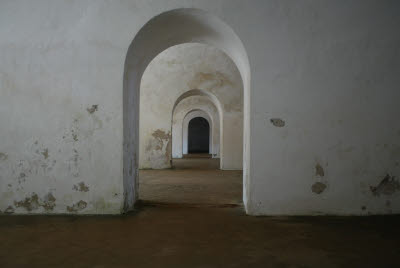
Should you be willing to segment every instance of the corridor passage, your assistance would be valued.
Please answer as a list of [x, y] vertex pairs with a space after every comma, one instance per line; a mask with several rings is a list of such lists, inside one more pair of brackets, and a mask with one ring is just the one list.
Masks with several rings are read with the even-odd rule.
[[181, 159], [174, 159], [172, 163], [173, 169], [155, 170], [140, 170], [139, 175], [139, 197], [144, 203], [178, 205], [191, 206], [215, 206], [219, 207], [224, 206], [241, 206], [242, 202], [242, 171], [233, 171], [219, 170], [219, 159], [211, 159], [208, 154], [190, 154]]

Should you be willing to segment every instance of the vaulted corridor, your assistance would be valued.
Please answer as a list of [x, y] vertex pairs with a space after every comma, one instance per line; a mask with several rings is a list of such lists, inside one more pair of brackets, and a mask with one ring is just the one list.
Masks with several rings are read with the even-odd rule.
[[315, 0], [235, 0], [139, 0], [101, 1], [1, 0], [0, 5], [0, 267], [110, 267], [237, 268], [268, 267], [296, 268], [371, 267], [400, 267], [400, 15], [400, 1], [382, 0], [323, 1]]

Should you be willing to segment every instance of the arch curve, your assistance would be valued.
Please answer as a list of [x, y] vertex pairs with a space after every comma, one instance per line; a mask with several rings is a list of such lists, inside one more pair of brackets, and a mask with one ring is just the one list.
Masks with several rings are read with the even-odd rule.
[[244, 92], [244, 139], [244, 161], [243, 165], [244, 179], [244, 199], [245, 205], [247, 198], [248, 171], [250, 134], [249, 132], [250, 70], [247, 54], [241, 41], [235, 33], [227, 24], [217, 17], [200, 9], [175, 9], [160, 14], [149, 21], [141, 28], [134, 38], [128, 49], [124, 69], [123, 92], [123, 165], [124, 211], [132, 210], [135, 201], [138, 197], [138, 171], [139, 139], [139, 120], [140, 88], [141, 78], [146, 68], [153, 58], [166, 49], [172, 46], [185, 43], [202, 43], [214, 46], [225, 52], [236, 64], [242, 77]]
[[212, 116], [207, 112], [203, 110], [199, 109], [194, 109], [190, 111], [184, 116], [181, 126], [182, 134], [182, 148], [181, 146], [182, 152], [181, 150], [182, 155], [188, 153], [188, 129], [189, 123], [193, 118], [197, 117], [201, 117], [207, 120], [209, 124], [210, 128], [210, 132], [209, 134], [210, 138], [209, 149], [210, 154], [217, 154], [218, 145], [214, 142], [217, 141], [218, 143], [219, 135], [219, 128], [220, 127], [215, 124], [215, 119], [213, 120]]
[[[222, 143], [223, 119], [223, 114], [221, 104], [216, 96], [210, 92], [198, 89], [196, 89], [187, 91], [179, 96], [175, 102], [172, 113], [172, 158], [182, 158], [183, 154], [187, 154], [187, 131], [185, 117], [192, 112], [197, 111], [203, 111], [211, 120], [210, 124], [211, 134], [210, 132], [211, 142], [210, 153], [214, 158], [218, 158], [222, 157], [221, 151]], [[204, 97], [204, 100], [199, 99], [196, 103], [186, 107], [180, 107], [184, 105], [186, 100], [197, 97]]]
[[214, 104], [218, 111], [219, 115], [222, 120], [223, 116], [223, 109], [221, 104], [217, 97], [212, 93], [208, 91], [201, 89], [193, 89], [188, 91], [187, 91], [178, 97], [174, 104], [172, 112], [174, 114], [176, 108], [180, 102], [189, 97], [194, 96], [204, 96], [206, 97]]

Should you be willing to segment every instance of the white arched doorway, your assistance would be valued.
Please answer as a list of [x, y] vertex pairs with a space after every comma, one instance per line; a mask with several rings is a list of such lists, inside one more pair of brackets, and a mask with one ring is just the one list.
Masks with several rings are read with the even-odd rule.
[[188, 152], [186, 149], [184, 153], [183, 147], [185, 136], [187, 139], [187, 133], [184, 133], [184, 118], [197, 111], [202, 111], [199, 116], [210, 118], [211, 136], [212, 136], [210, 153], [213, 158], [220, 158], [222, 153], [220, 148], [222, 145], [222, 128], [223, 130], [221, 105], [217, 98], [209, 92], [202, 90], [190, 90], [181, 95], [175, 103], [172, 114], [172, 158], [182, 158], [183, 154]]
[[125, 63], [123, 93], [123, 122], [124, 132], [123, 157], [124, 211], [131, 210], [138, 195], [138, 165], [139, 131], [139, 120], [140, 86], [141, 78], [147, 66], [154, 57], [164, 50], [175, 45], [194, 42], [207, 44], [219, 48], [232, 58], [241, 73], [244, 91], [244, 124], [243, 163], [244, 182], [243, 199], [245, 206], [249, 197], [247, 192], [249, 180], [249, 155], [250, 131], [249, 123], [250, 105], [249, 101], [250, 89], [250, 68], [246, 52], [240, 39], [228, 25], [212, 14], [196, 9], [178, 9], [166, 12], [155, 17], [145, 24], [135, 37], [128, 50]]

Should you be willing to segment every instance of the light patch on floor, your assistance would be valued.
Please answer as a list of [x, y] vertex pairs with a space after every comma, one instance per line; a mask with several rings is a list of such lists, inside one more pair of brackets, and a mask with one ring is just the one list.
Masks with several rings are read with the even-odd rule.
[[158, 170], [140, 170], [139, 175], [139, 198], [147, 202], [156, 203], [183, 204], [216, 206], [227, 205], [242, 205], [242, 171], [225, 171], [217, 169], [219, 165], [219, 159], [203, 158], [189, 158], [187, 159], [174, 159], [173, 164], [174, 169]]

